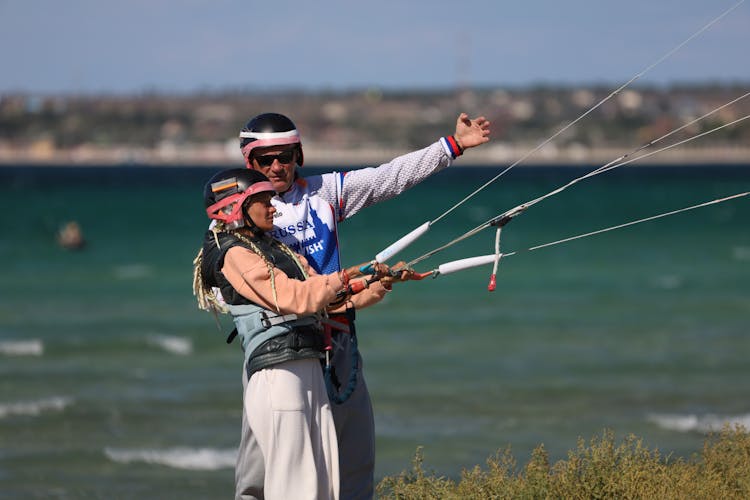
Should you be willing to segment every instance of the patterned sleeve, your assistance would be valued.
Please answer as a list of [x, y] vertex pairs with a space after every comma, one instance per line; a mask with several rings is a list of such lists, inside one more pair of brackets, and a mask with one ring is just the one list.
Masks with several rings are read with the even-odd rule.
[[431, 175], [449, 166], [456, 156], [443, 138], [426, 148], [400, 156], [380, 166], [353, 170], [343, 173], [327, 174], [320, 193], [334, 205], [339, 222], [349, 217], [370, 205], [390, 199], [421, 182]]

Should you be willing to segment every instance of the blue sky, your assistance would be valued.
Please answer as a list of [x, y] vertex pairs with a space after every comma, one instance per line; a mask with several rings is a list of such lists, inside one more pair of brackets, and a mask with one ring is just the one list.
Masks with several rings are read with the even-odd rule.
[[[593, 83], [622, 84], [739, 0], [532, 0], [522, 1], [482, 0], [382, 0], [378, 2], [256, 0], [0, 0], [0, 92], [40, 92], [129, 93], [155, 90], [159, 92], [237, 89], [297, 88], [317, 90], [379, 87], [388, 89], [443, 88], [466, 84], [476, 86], [516, 86], [537, 83], [589, 84]], [[750, 82], [750, 1], [746, 1], [728, 16], [643, 77], [638, 83], [663, 84], [679, 82]]]

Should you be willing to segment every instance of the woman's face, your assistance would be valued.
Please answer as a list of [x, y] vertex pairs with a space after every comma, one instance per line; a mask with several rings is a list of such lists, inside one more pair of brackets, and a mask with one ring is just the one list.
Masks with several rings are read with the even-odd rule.
[[245, 211], [246, 216], [259, 228], [265, 232], [273, 230], [273, 216], [276, 211], [271, 202], [274, 193], [268, 192], [263, 192], [251, 196], [246, 206]]

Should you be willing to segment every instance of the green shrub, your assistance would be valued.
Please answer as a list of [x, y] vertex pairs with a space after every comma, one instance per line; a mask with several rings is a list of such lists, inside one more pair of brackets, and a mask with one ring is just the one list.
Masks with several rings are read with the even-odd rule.
[[612, 431], [606, 430], [599, 436], [593, 437], [588, 444], [580, 438], [576, 449], [568, 453], [567, 459], [550, 466], [548, 453], [541, 445], [534, 450], [528, 463], [520, 472], [509, 448], [488, 459], [486, 470], [476, 466], [470, 470], [463, 470], [458, 481], [424, 473], [422, 446], [416, 450], [411, 471], [383, 479], [377, 487], [378, 497], [385, 499], [523, 499], [725, 499], [750, 499], [750, 436], [742, 426], [725, 427], [720, 433], [709, 435], [700, 454], [689, 459], [662, 457], [658, 450], [643, 447], [642, 440], [631, 434], [618, 444]]

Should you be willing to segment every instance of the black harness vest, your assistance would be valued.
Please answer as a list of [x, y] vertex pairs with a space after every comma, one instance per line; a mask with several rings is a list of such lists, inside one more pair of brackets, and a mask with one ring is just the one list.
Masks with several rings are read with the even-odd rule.
[[[323, 357], [324, 341], [322, 334], [322, 328], [309, 325], [295, 327], [287, 334], [272, 338], [263, 343], [251, 353], [246, 366], [248, 378], [256, 371], [290, 360], [315, 358], [319, 359]], [[255, 251], [231, 233], [225, 232], [217, 234], [220, 247], [217, 247], [213, 232], [209, 230], [204, 237], [202, 272], [206, 285], [219, 288], [225, 303], [233, 305], [256, 304], [238, 293], [231, 285], [221, 271], [226, 253], [231, 247], [238, 246]], [[266, 235], [251, 239], [257, 248], [274, 267], [283, 272], [290, 278], [305, 281], [305, 275], [294, 259], [280, 248], [276, 242]]]

